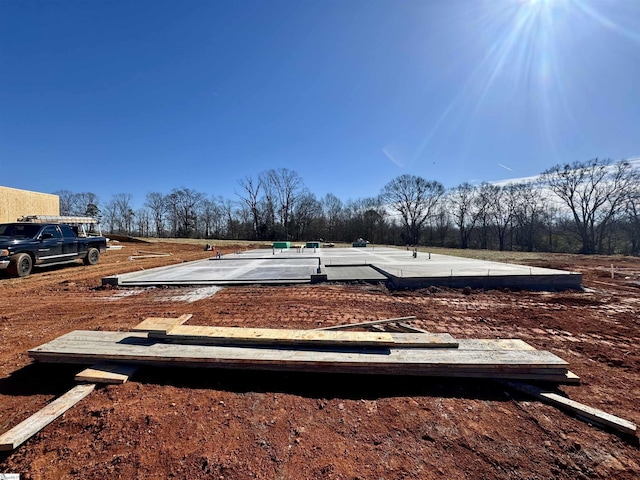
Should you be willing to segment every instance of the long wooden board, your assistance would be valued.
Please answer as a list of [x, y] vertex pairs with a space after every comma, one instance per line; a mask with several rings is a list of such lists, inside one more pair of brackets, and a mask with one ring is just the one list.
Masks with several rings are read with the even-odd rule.
[[[104, 332], [102, 336], [99, 332], [89, 331], [77, 330], [59, 337], [55, 341], [65, 341], [72, 338], [74, 342], [79, 342], [86, 341], [94, 343], [103, 343], [109, 345], [114, 343], [114, 338], [122, 337], [121, 343], [133, 344], [137, 343], [146, 345], [152, 340], [156, 343], [166, 343], [161, 339], [154, 339], [144, 332]], [[457, 350], [464, 351], [485, 350], [489, 351], [498, 350], [537, 350], [522, 340], [518, 339], [456, 339], [458, 346]], [[383, 348], [379, 351], [383, 353], [388, 352], [388, 348]], [[344, 351], [360, 351], [357, 349], [344, 349]], [[111, 335], [116, 333], [118, 337]], [[370, 349], [372, 352], [376, 349]]]
[[44, 428], [93, 391], [96, 386], [93, 384], [82, 384], [74, 387], [68, 392], [61, 396], [33, 415], [0, 436], [0, 451], [4, 451], [13, 450]]
[[409, 321], [417, 319], [415, 316], [408, 316], [406, 317], [402, 317], [385, 319], [369, 321], [349, 324], [343, 324], [325, 327], [318, 328], [314, 329], [319, 331], [328, 330], [337, 330], [358, 327], [365, 327], [373, 325], [381, 325], [387, 323], [394, 323], [404, 321]]
[[133, 328], [132, 331], [137, 332], [147, 332], [166, 333], [177, 326], [182, 325], [192, 317], [192, 314], [185, 314], [175, 318], [151, 317], [147, 318]]
[[520, 339], [457, 339], [460, 349], [467, 350], [536, 350], [534, 347]]
[[117, 362], [135, 364], [300, 371], [433, 376], [458, 376], [543, 380], [563, 382], [567, 380], [567, 363], [549, 352], [534, 350], [493, 350], [477, 344], [476, 350], [417, 348], [341, 349], [261, 348], [251, 347], [172, 344], [149, 338], [143, 333], [75, 331], [31, 350], [28, 355], [37, 360], [52, 362], [75, 363]]
[[80, 382], [96, 383], [115, 384], [124, 384], [137, 371], [138, 367], [130, 365], [102, 363], [86, 369], [78, 373], [75, 377], [75, 381]]
[[314, 346], [335, 345], [347, 347], [394, 347], [417, 348], [456, 348], [459, 344], [448, 334], [412, 333], [397, 334], [386, 332], [361, 332], [255, 328], [225, 327], [181, 325], [173, 328], [165, 333], [156, 331], [149, 332], [149, 337], [158, 338], [174, 343], [212, 345], [289, 345]]
[[393, 323], [389, 325], [394, 326], [401, 331], [407, 332], [420, 333], [431, 333], [427, 331], [407, 324], [402, 322], [396, 322], [398, 323]]
[[[519, 339], [455, 339], [458, 346], [457, 350], [536, 350], [534, 347]], [[109, 336], [97, 336], [91, 331], [74, 331], [74, 337], [75, 341], [81, 341], [85, 340], [100, 343], [111, 344], [115, 341]], [[130, 343], [140, 342], [147, 343], [147, 338], [154, 338], [143, 332], [138, 332], [127, 334], [126, 332], [122, 332], [127, 338], [127, 342]], [[164, 342], [161, 337], [155, 340], [158, 340]], [[58, 338], [62, 340], [64, 336]]]
[[608, 427], [627, 434], [636, 435], [637, 431], [637, 426], [629, 421], [603, 411], [578, 402], [553, 392], [546, 391], [536, 386], [526, 384], [519, 382], [504, 382], [505, 385], [539, 399], [545, 402], [560, 408], [574, 413], [588, 420]]

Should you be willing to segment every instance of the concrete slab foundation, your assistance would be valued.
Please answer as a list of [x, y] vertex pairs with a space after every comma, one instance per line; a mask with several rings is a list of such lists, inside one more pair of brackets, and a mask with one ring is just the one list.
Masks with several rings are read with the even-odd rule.
[[437, 285], [459, 288], [467, 286], [474, 288], [507, 288], [536, 290], [581, 288], [582, 274], [558, 270], [477, 260], [419, 252], [415, 258], [413, 252], [401, 249], [381, 247], [339, 248], [285, 250], [257, 250], [216, 258], [103, 278], [102, 284], [126, 286], [183, 285], [277, 284], [362, 281], [367, 282], [385, 282], [391, 288], [420, 288]]

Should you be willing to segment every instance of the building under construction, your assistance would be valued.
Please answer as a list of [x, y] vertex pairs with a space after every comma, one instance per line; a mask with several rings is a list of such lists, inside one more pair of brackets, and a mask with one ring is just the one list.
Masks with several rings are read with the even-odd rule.
[[27, 215], [60, 215], [59, 198], [57, 195], [43, 193], [17, 189], [3, 186], [0, 186], [0, 223], [15, 222], [17, 219]]

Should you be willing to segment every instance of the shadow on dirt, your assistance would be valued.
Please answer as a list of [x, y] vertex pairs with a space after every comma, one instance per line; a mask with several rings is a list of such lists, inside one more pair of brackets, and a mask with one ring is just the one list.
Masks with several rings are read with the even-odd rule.
[[[135, 375], [133, 380], [143, 384], [168, 385], [180, 388], [220, 390], [237, 393], [257, 392], [262, 393], [280, 393], [320, 399], [378, 399], [388, 397], [421, 396], [505, 401], [511, 399], [511, 394], [503, 387], [485, 379], [348, 374], [217, 369], [164, 367], [143, 367]], [[0, 394], [9, 396], [60, 395], [75, 386], [74, 377], [85, 365], [34, 363], [13, 372], [7, 377], [0, 379]]]
[[8, 377], [0, 378], [0, 394], [9, 396], [60, 395], [74, 386], [74, 376], [82, 369], [77, 365], [53, 364], [48, 364], [34, 363], [13, 372]]
[[[22, 278], [27, 279], [34, 276], [42, 275], [64, 269], [77, 268], [81, 268], [86, 266], [82, 262], [74, 261], [75, 262], [64, 263], [52, 265], [34, 267], [30, 275]], [[16, 280], [21, 277], [14, 277], [10, 276], [6, 270], [0, 270], [0, 281], [13, 279]]]
[[504, 401], [510, 398], [503, 388], [488, 380], [482, 379], [403, 376], [294, 372], [281, 372], [242, 370], [160, 368], [147, 367], [137, 373], [134, 381], [159, 385], [170, 385], [181, 388], [213, 389], [238, 393], [256, 392], [263, 393], [283, 393], [310, 398], [329, 399], [337, 398], [348, 399], [376, 399], [388, 397], [421, 396], [453, 398], [467, 398]]
[[[143, 383], [159, 385], [169, 385], [180, 388], [207, 389], [239, 393], [281, 393], [322, 400], [340, 399], [357, 400], [375, 400], [394, 397], [414, 397], [451, 398], [488, 401], [507, 402], [535, 401], [529, 396], [513, 390], [489, 379], [375, 375], [368, 375], [238, 370], [164, 368], [154, 367], [146, 367], [137, 373], [134, 380]], [[630, 445], [639, 446], [640, 442], [637, 436], [620, 432], [604, 425], [596, 425], [601, 429], [615, 435]], [[546, 390], [564, 395], [555, 383], [525, 382], [538, 384]], [[571, 412], [564, 412], [569, 416], [577, 417], [590, 424], [595, 423]]]

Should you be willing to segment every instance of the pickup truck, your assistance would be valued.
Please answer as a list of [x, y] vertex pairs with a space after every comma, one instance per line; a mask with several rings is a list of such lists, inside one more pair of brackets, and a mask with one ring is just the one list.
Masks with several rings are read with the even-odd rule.
[[20, 277], [29, 276], [34, 266], [41, 266], [67, 263], [82, 259], [86, 265], [92, 265], [98, 263], [101, 254], [106, 251], [106, 237], [79, 237], [72, 226], [63, 224], [20, 222], [0, 224], [0, 271], [6, 270], [9, 275]]

